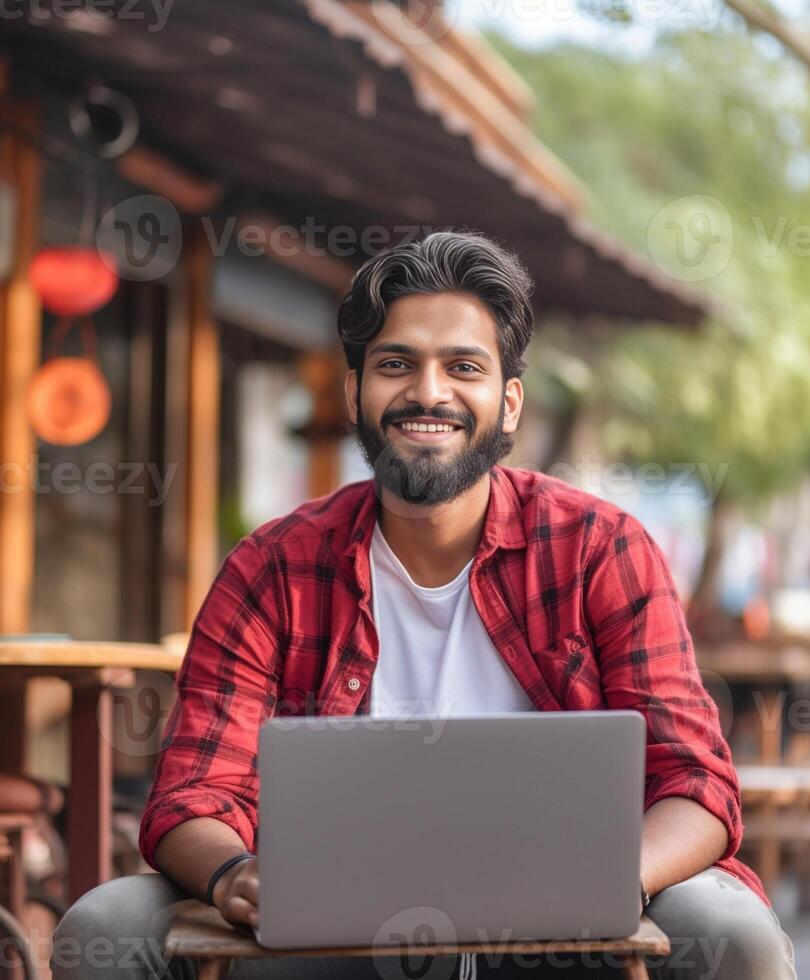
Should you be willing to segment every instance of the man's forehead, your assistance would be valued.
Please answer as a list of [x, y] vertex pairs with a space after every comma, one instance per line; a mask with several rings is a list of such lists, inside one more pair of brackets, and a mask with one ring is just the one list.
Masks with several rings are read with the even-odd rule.
[[380, 332], [369, 345], [369, 354], [382, 343], [398, 343], [410, 346], [420, 353], [448, 356], [454, 347], [477, 348], [490, 356], [497, 356], [496, 322], [491, 312], [483, 302], [474, 297], [461, 294], [443, 293], [430, 295], [412, 294], [394, 301], [389, 307], [386, 319]]

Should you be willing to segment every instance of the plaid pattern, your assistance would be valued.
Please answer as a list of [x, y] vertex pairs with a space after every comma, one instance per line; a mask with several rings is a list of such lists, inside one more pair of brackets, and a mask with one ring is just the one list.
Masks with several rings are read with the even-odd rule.
[[[728, 849], [716, 865], [746, 883], [770, 906], [758, 876], [735, 858], [743, 831], [739, 785], [715, 705], [702, 684], [682, 612], [665, 559], [640, 522], [620, 509], [561, 481], [532, 471], [496, 466], [491, 469], [491, 491], [482, 536], [469, 578], [474, 604], [494, 644], [538, 710], [637, 709], [647, 718], [645, 810], [664, 797], [681, 796], [694, 799], [725, 823], [729, 837]], [[190, 818], [208, 815], [231, 825], [251, 851], [255, 849], [258, 787], [257, 766], [258, 729], [269, 716], [285, 714], [366, 714], [378, 643], [370, 606], [369, 547], [379, 505], [372, 480], [353, 483], [262, 526], [242, 540], [226, 557], [193, 625], [188, 649], [176, 679], [177, 697], [169, 717], [140, 834], [141, 853], [152, 868], [156, 844], [169, 829]]]

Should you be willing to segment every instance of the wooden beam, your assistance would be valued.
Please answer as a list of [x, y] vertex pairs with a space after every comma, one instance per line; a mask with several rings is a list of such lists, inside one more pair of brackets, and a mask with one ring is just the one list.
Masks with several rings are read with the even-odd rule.
[[425, 111], [439, 111], [445, 125], [464, 130], [469, 136], [477, 156], [483, 162], [510, 161], [514, 169], [513, 180], [535, 185], [555, 197], [569, 210], [580, 211], [591, 201], [589, 192], [564, 163], [538, 140], [518, 117], [504, 110], [502, 95], [470, 68], [468, 58], [461, 58], [446, 40], [433, 43], [413, 43], [414, 26], [405, 24], [401, 12], [394, 4], [376, 3], [372, 5], [354, 0], [338, 5], [332, 0], [305, 0], [311, 15], [335, 18], [341, 15], [345, 22], [353, 16], [394, 42], [404, 54], [402, 66], [409, 76], [417, 100]]
[[536, 105], [536, 96], [533, 89], [515, 69], [485, 40], [477, 34], [465, 34], [454, 27], [437, 37], [437, 43], [445, 47], [456, 59], [481, 78], [506, 109], [524, 124], [529, 125]]
[[128, 181], [142, 186], [166, 198], [181, 209], [194, 214], [208, 213], [220, 202], [224, 193], [224, 186], [217, 182], [193, 173], [149, 147], [138, 144], [120, 158], [115, 165], [117, 172]]
[[[26, 416], [25, 397], [29, 382], [40, 361], [41, 325], [41, 306], [28, 278], [28, 267], [38, 243], [41, 162], [36, 151], [14, 133], [6, 131], [0, 135], [0, 179], [8, 183], [16, 196], [16, 221], [13, 231], [13, 265], [9, 277], [0, 286], [0, 459], [4, 465], [0, 496], [0, 632], [27, 632], [30, 628], [34, 567], [34, 525], [35, 497], [30, 473], [36, 451], [36, 439]], [[0, 107], [0, 119], [28, 132], [35, 132], [38, 121], [34, 108], [4, 102]]]
[[238, 220], [237, 228], [241, 230], [246, 228], [259, 229], [267, 243], [267, 256], [274, 263], [288, 268], [303, 275], [312, 281], [342, 296], [348, 288], [355, 268], [349, 260], [328, 255], [313, 254], [308, 250], [305, 242], [295, 236], [296, 229], [293, 229], [279, 217], [264, 213], [259, 216], [247, 216]]
[[210, 299], [212, 276], [212, 253], [202, 229], [194, 228], [190, 234], [186, 259], [189, 327], [187, 480], [186, 489], [186, 570], [185, 630], [189, 629], [214, 579], [218, 564], [218, 527], [220, 364], [218, 328], [210, 313]]
[[[15, 197], [15, 224], [11, 231], [12, 265], [7, 279], [0, 283], [0, 462], [3, 468], [0, 490], [0, 633], [24, 633], [30, 631], [34, 577], [35, 496], [30, 474], [36, 451], [36, 440], [25, 413], [26, 388], [40, 361], [41, 306], [28, 278], [28, 267], [38, 242], [41, 171], [39, 156], [29, 143], [9, 131], [0, 133], [0, 179], [8, 184]], [[25, 770], [28, 760], [26, 729], [27, 685], [23, 683], [8, 683], [0, 694], [0, 712], [3, 718], [3, 737], [0, 741], [0, 768]], [[0, 97], [0, 122], [8, 122], [17, 129], [35, 134], [40, 123], [36, 109]], [[3, 75], [8, 71], [4, 62]]]
[[160, 635], [186, 631], [187, 534], [186, 521], [188, 488], [187, 471], [188, 429], [188, 410], [189, 292], [182, 264], [176, 271], [168, 285], [165, 364], [161, 381], [164, 387], [163, 450], [164, 465], [171, 468], [174, 475], [171, 491], [161, 507], [160, 524]]

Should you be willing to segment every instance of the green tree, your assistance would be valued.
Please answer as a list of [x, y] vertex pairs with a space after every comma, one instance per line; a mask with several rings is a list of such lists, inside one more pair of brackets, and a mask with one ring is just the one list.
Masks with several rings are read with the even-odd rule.
[[[726, 476], [710, 517], [706, 560], [695, 601], [697, 610], [710, 604], [726, 509], [756, 506], [774, 493], [794, 485], [810, 468], [810, 206], [810, 102], [805, 69], [774, 44], [748, 35], [737, 18], [728, 15], [716, 31], [661, 32], [647, 54], [631, 58], [571, 43], [536, 51], [521, 50], [496, 35], [489, 39], [528, 81], [537, 95], [536, 133], [594, 190], [590, 216], [641, 251], [648, 250], [651, 223], [663, 207], [690, 207], [690, 195], [710, 195], [730, 220], [735, 242], [727, 265], [706, 281], [695, 285], [727, 312], [695, 331], [651, 325], [614, 331], [603, 343], [583, 347], [573, 326], [566, 351], [588, 363], [588, 386], [569, 395], [597, 426], [606, 454], [638, 462], [703, 462], [713, 474], [726, 467]], [[528, 389], [546, 384], [566, 349], [558, 331], [550, 343], [540, 332]], [[673, 249], [671, 274], [680, 275]]]

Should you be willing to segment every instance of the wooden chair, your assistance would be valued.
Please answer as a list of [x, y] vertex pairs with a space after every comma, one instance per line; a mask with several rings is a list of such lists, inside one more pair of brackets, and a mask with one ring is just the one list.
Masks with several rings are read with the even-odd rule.
[[21, 922], [26, 900], [23, 861], [23, 832], [32, 825], [36, 816], [40, 814], [54, 815], [62, 807], [63, 795], [59, 789], [21, 773], [0, 772], [0, 935], [4, 959], [7, 951], [15, 950], [18, 960], [7, 962], [4, 974], [12, 980], [20, 975], [27, 980], [37, 980], [38, 973], [28, 947], [28, 940]]
[[227, 975], [233, 959], [242, 958], [250, 959], [283, 957], [403, 955], [411, 951], [420, 955], [450, 955], [460, 953], [587, 953], [609, 953], [622, 961], [623, 976], [632, 980], [648, 979], [648, 973], [643, 957], [667, 955], [671, 951], [668, 937], [646, 916], [642, 916], [638, 931], [630, 938], [609, 940], [582, 940], [524, 941], [507, 943], [418, 946], [409, 950], [398, 947], [367, 947], [271, 950], [257, 943], [249, 931], [235, 928], [223, 919], [216, 908], [200, 901], [190, 899], [180, 904], [172, 921], [164, 946], [166, 957], [189, 957], [200, 961], [198, 980], [220, 980]]

